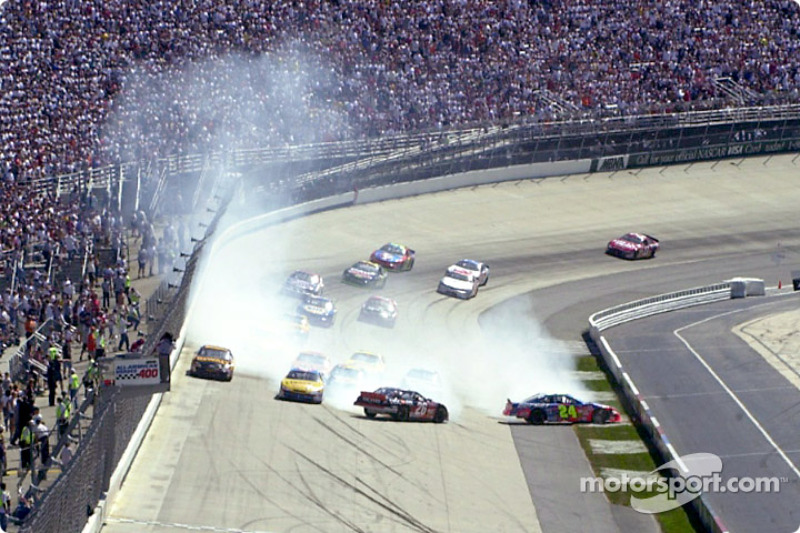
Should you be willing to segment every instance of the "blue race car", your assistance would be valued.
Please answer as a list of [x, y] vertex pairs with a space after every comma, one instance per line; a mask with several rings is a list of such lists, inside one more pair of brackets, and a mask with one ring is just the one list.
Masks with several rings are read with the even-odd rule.
[[377, 263], [383, 267], [390, 271], [410, 271], [413, 267], [415, 259], [415, 251], [402, 244], [392, 243], [387, 243], [371, 254], [370, 261]]
[[333, 325], [337, 310], [331, 299], [319, 296], [307, 296], [303, 303], [298, 306], [297, 311], [298, 313], [307, 317], [310, 324], [315, 325], [329, 327]]

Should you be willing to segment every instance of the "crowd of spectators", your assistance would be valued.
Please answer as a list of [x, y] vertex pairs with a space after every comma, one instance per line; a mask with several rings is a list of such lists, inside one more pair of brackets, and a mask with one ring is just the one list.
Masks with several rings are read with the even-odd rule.
[[7, 0], [0, 10], [0, 105], [1, 171], [25, 180], [120, 161], [204, 150], [353, 138], [487, 121], [553, 118], [555, 100], [560, 108], [595, 114], [611, 109], [626, 114], [698, 109], [743, 104], [726, 98], [714, 80], [728, 77], [758, 103], [796, 101], [800, 84], [800, 9], [794, 0], [648, 0], [640, 2], [621, 0], [442, 0], [399, 2], [384, 0], [197, 0], [189, 3], [166, 0], [55, 0], [47, 2]]

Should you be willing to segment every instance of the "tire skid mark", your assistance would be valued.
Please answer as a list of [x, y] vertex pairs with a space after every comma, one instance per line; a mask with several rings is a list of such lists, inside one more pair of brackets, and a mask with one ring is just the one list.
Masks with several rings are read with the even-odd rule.
[[[429, 489], [423, 485], [415, 481], [406, 480], [401, 473], [355, 442], [344, 437], [333, 429], [327, 423], [315, 417], [314, 418], [317, 422], [335, 435], [340, 438], [374, 462], [379, 464], [417, 489], [431, 497], [436, 498], [435, 494], [431, 493]], [[403, 459], [403, 461], [398, 463], [404, 465], [408, 464], [412, 461], [403, 458], [408, 456], [401, 456], [382, 446], [373, 440], [364, 435], [364, 440], [385, 451], [399, 461]], [[405, 441], [400, 441], [396, 444], [401, 444], [407, 453], [408, 447]]]
[[[382, 445], [368, 435], [360, 431], [353, 425], [349, 423], [343, 415], [342, 411], [328, 407], [323, 405], [323, 406], [332, 417], [357, 435], [364, 441], [371, 443], [376, 447], [397, 459], [402, 459], [405, 455], [397, 454], [392, 450]], [[318, 417], [313, 417], [317, 422], [329, 429], [328, 425]], [[408, 447], [404, 441], [396, 444], [402, 444], [405, 452], [408, 452]], [[348, 418], [352, 416], [348, 412]]]
[[[236, 474], [257, 494], [262, 497], [264, 501], [269, 503], [287, 515], [295, 519], [301, 524], [306, 526], [313, 527], [311, 522], [306, 519], [304, 515], [299, 515], [280, 505], [275, 501], [270, 498], [256, 485], [252, 482], [249, 476], [244, 474], [252, 474], [252, 471], [235, 470]], [[282, 474], [268, 463], [252, 453], [252, 450], [248, 450], [252, 457], [256, 459], [267, 470], [297, 492], [302, 495], [302, 491], [293, 484], [291, 480]]]
[[343, 486], [349, 489], [388, 512], [392, 515], [397, 517], [414, 529], [423, 533], [437, 533], [436, 531], [413, 517], [411, 514], [398, 507], [395, 503], [365, 482], [360, 477], [355, 476], [356, 481], [368, 489], [371, 494], [346, 480], [323, 465], [315, 461], [298, 450], [292, 450], [298, 455], [323, 472]]
[[305, 496], [305, 498], [325, 513], [333, 518], [338, 522], [346, 526], [353, 531], [359, 533], [366, 533], [366, 531], [362, 529], [355, 524], [347, 520], [333, 510], [328, 508], [316, 494], [307, 481], [299, 465], [295, 462], [297, 476], [305, 489], [305, 492], [301, 491], [298, 487], [293, 487], [299, 492]]
[[[333, 428], [324, 421], [316, 417], [313, 418], [323, 427], [361, 453], [399, 477], [403, 475], [393, 467], [368, 451], [356, 441], [348, 438]], [[295, 449], [290, 447], [291, 450], [299, 454], [299, 452]], [[402, 464], [407, 464], [411, 461], [406, 461]]]

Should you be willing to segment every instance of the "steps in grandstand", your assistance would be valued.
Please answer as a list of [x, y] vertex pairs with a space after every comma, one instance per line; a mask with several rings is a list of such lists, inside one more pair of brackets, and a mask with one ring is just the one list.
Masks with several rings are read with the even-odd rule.
[[735, 80], [729, 77], [721, 77], [713, 80], [713, 84], [715, 88], [728, 97], [732, 99], [741, 105], [749, 105], [758, 99], [758, 94], [750, 89], [742, 85]]
[[570, 116], [581, 111], [576, 105], [545, 89], [541, 89], [533, 92], [534, 96], [541, 102], [545, 103], [557, 116], [562, 117]]

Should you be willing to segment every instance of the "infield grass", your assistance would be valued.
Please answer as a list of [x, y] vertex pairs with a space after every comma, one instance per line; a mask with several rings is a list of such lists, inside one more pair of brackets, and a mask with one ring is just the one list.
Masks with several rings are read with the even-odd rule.
[[[634, 425], [627, 423], [602, 426], [586, 425], [577, 425], [573, 426], [584, 452], [592, 467], [595, 476], [601, 476], [605, 468], [636, 472], [643, 476], [657, 468], [656, 460], [649, 452], [627, 453], [594, 453], [589, 440], [630, 441], [647, 443]], [[686, 533], [696, 531], [689, 517], [682, 507], [671, 511], [661, 513], [654, 515], [664, 533]], [[591, 372], [601, 370], [594, 356], [584, 356], [576, 359], [576, 370]], [[595, 392], [610, 392], [614, 390], [610, 380], [584, 380], [585, 387]], [[606, 491], [606, 496], [612, 504], [630, 505], [630, 492], [626, 491], [612, 492]], [[615, 400], [607, 403], [621, 410], [621, 401]], [[649, 493], [639, 493], [639, 497], [647, 497]]]

